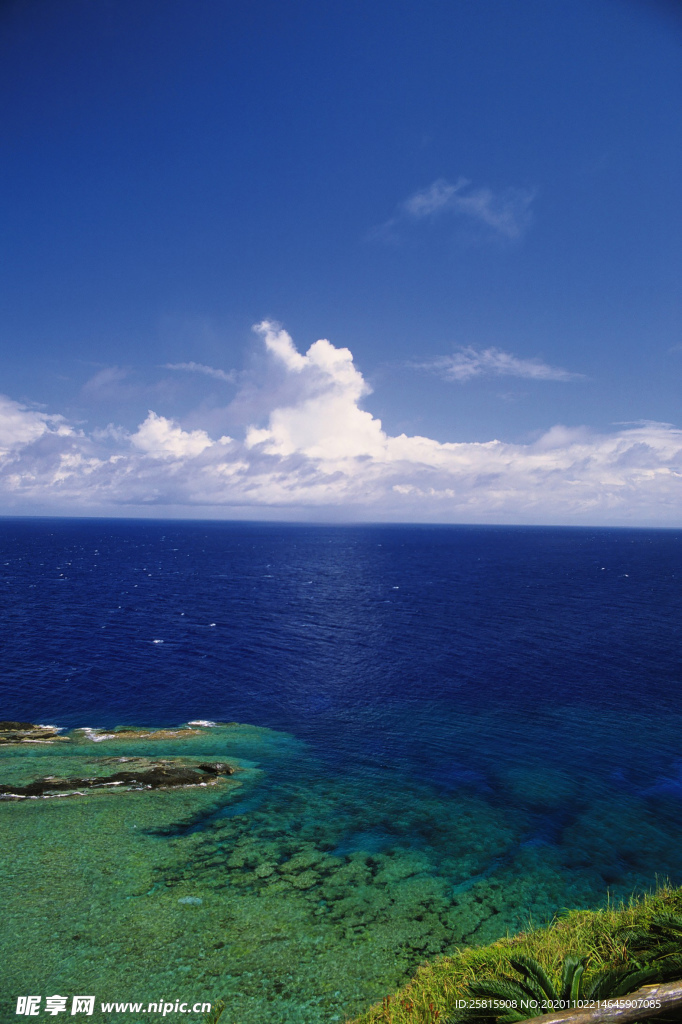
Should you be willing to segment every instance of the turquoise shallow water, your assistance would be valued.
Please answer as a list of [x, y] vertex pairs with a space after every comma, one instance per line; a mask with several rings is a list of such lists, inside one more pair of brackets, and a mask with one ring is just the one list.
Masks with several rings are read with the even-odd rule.
[[162, 727], [197, 718], [252, 723], [185, 736], [0, 748], [0, 785], [40, 776], [98, 774], [109, 755], [237, 760], [242, 770], [215, 786], [167, 792], [103, 793], [19, 803], [0, 800], [2, 928], [0, 955], [1, 1013], [22, 993], [94, 992], [99, 1002], [227, 997], [229, 1024], [341, 1021], [398, 987], [424, 959], [546, 920], [564, 907], [594, 907], [656, 885], [656, 877], [682, 883], [681, 534], [674, 531], [304, 526], [56, 521], [0, 521], [3, 609], [2, 718], [106, 727], [144, 723]]
[[[679, 879], [682, 834], [678, 798], [679, 777], [665, 776], [635, 792], [637, 775], [646, 775], [652, 743], [659, 751], [677, 742], [679, 723], [670, 721], [643, 732], [632, 719], [601, 721], [558, 711], [532, 721], [463, 716], [459, 724], [463, 769], [440, 788], [388, 765], [331, 766], [291, 735], [247, 726], [215, 727], [176, 739], [161, 731], [157, 739], [118, 738], [95, 743], [74, 733], [69, 743], [0, 748], [1, 782], [19, 785], [37, 777], [100, 774], [118, 757], [227, 759], [242, 769], [219, 786], [171, 791], [91, 792], [83, 796], [0, 802], [3, 836], [0, 884], [4, 920], [0, 974], [8, 1021], [17, 995], [94, 993], [99, 1001], [228, 1000], [227, 1020], [236, 1024], [343, 1021], [407, 980], [420, 962], [463, 944], [481, 943], [548, 919], [563, 907], [594, 906], [652, 886], [657, 876]], [[580, 747], [602, 730], [604, 763], [627, 749], [631, 780], [583, 760]], [[499, 743], [501, 756], [471, 763], [471, 752], [485, 728], [485, 750]], [[121, 1015], [95, 1013], [94, 1020], [121, 1020]], [[415, 734], [425, 729], [415, 715]]]

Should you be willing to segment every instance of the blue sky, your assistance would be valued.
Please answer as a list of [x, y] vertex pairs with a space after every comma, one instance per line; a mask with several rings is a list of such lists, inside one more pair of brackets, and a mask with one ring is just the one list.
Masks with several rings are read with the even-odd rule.
[[674, 3], [627, 0], [363, 0], [99, 0], [14, 0], [0, 8], [0, 260], [0, 512], [30, 513], [393, 519], [457, 522], [678, 523], [682, 493], [680, 258], [682, 155], [682, 20]]

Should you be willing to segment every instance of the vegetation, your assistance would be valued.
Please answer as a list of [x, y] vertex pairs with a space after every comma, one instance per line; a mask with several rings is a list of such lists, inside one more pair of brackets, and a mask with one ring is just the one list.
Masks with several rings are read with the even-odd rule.
[[667, 913], [656, 916], [644, 927], [627, 927], [622, 930], [621, 937], [633, 956], [643, 963], [660, 968], [665, 977], [682, 976], [682, 914], [673, 914]]
[[213, 1004], [211, 1011], [204, 1015], [205, 1024], [218, 1024], [226, 1007], [226, 1004], [224, 1000], [219, 1000]]
[[654, 967], [641, 968], [636, 966], [607, 969], [597, 972], [586, 980], [584, 976], [585, 958], [567, 957], [562, 966], [560, 983], [555, 983], [535, 959], [522, 957], [510, 957], [510, 966], [521, 975], [521, 981], [501, 973], [491, 980], [470, 983], [464, 997], [478, 998], [488, 1003], [495, 1002], [515, 1004], [512, 1008], [496, 1013], [485, 1007], [467, 1009], [450, 1017], [451, 1024], [469, 1024], [478, 1021], [494, 1021], [498, 1024], [512, 1024], [543, 1013], [572, 1008], [579, 999], [585, 1001], [615, 999], [637, 990], [641, 986], [659, 979], [659, 970]]
[[612, 906], [596, 911], [569, 911], [557, 916], [548, 926], [503, 939], [484, 947], [470, 947], [421, 967], [413, 979], [394, 996], [387, 996], [352, 1024], [442, 1024], [468, 1018], [458, 1015], [457, 1001], [470, 998], [477, 987], [505, 983], [540, 985], [538, 969], [556, 995], [563, 994], [566, 987], [585, 994], [597, 983], [612, 994], [623, 983], [629, 992], [652, 979], [682, 977], [682, 889], [665, 886], [639, 899], [633, 897], [627, 905]]

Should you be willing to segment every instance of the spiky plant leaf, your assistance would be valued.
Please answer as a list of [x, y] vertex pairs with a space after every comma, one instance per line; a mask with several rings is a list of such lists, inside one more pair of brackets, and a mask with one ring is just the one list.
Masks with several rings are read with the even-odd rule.
[[221, 1017], [223, 1012], [226, 1008], [226, 1004], [224, 1000], [221, 999], [214, 1003], [211, 1009], [204, 1017], [205, 1024], [217, 1024]]
[[654, 930], [661, 930], [672, 933], [678, 936], [682, 939], [682, 915], [676, 914], [662, 914], [654, 917], [651, 922], [651, 928]]
[[471, 983], [469, 990], [473, 997], [490, 1000], [513, 1000], [527, 1002], [538, 998], [522, 982], [504, 977], [495, 977], [497, 978]]
[[442, 1024], [514, 1024], [527, 1019], [527, 1013], [514, 1010], [505, 1011], [502, 1016], [496, 1015], [494, 1010], [472, 1009], [464, 1012], [464, 1015], [457, 1015], [444, 1018]]
[[582, 999], [593, 1000], [601, 1000], [619, 997], [635, 990], [642, 985], [654, 980], [659, 976], [659, 971], [654, 968], [641, 969], [637, 968], [628, 968], [624, 970], [620, 969], [609, 969], [601, 972], [593, 978], [582, 994]]
[[509, 1009], [503, 1013], [503, 1015], [497, 1018], [497, 1024], [516, 1024], [516, 1022], [522, 1021], [527, 1019], [529, 1010], [519, 1010]]
[[601, 971], [587, 981], [583, 988], [582, 997], [586, 1000], [595, 1000], [609, 997], [611, 989], [621, 982], [624, 972], [622, 968], [615, 968]]
[[492, 1001], [516, 1003], [518, 1009], [501, 1007], [497, 1009], [490, 1007], [482, 1007], [466, 1009], [461, 1016], [452, 1017], [453, 1024], [467, 1024], [471, 1022], [490, 1021], [499, 1024], [512, 1024], [517, 1021], [521, 1021], [538, 1012], [537, 1005], [538, 997], [530, 988], [521, 981], [502, 976], [471, 983], [468, 987], [468, 993], [471, 997]]
[[495, 1024], [515, 1024], [520, 1021], [526, 1020], [530, 1011], [526, 1010], [518, 1010], [510, 1008], [505, 1010], [496, 1010], [481, 1007], [464, 1010], [460, 1014], [455, 1014], [444, 1019], [443, 1024], [483, 1024], [483, 1022], [495, 1022]]
[[641, 957], [648, 962], [657, 963], [664, 959], [678, 957], [682, 956], [682, 944], [674, 941], [660, 943], [661, 944], [647, 956]]
[[682, 915], [662, 914], [653, 918], [646, 929], [629, 927], [621, 929], [615, 933], [627, 947], [638, 954], [657, 950], [662, 944], [671, 944], [679, 947], [682, 953]]
[[585, 966], [584, 958], [570, 957], [570, 956], [565, 959], [563, 966], [560, 988], [560, 998], [563, 1003], [568, 1002], [569, 1006], [579, 999], [580, 985]]
[[670, 981], [682, 978], [682, 954], [677, 953], [657, 960], [650, 966], [655, 966], [658, 972], [661, 981]]
[[540, 964], [532, 958], [519, 956], [510, 959], [510, 964], [524, 976], [525, 984], [540, 993], [536, 997], [541, 1001], [545, 999], [556, 1001], [559, 997], [554, 985]]
[[[522, 978], [513, 978], [503, 975], [472, 982], [468, 987], [468, 992], [472, 997], [500, 1001], [515, 1001], [518, 1008], [474, 1008], [451, 1018], [452, 1024], [468, 1024], [468, 1022], [493, 1021], [497, 1024], [512, 1024], [543, 1013], [542, 1003], [548, 1000], [555, 1001], [559, 998], [555, 986], [539, 963], [528, 957], [518, 956], [510, 959], [510, 966], [520, 974]], [[575, 966], [582, 966], [578, 960], [574, 966], [572, 960], [570, 967], [571, 981], [575, 972]]]
[[634, 991], [642, 986], [652, 982], [660, 978], [660, 973], [659, 969], [654, 967], [645, 969], [637, 970], [628, 973], [609, 995], [613, 998], [622, 996]]
[[629, 948], [647, 948], [655, 946], [657, 942], [656, 937], [650, 932], [642, 929], [629, 927], [618, 929], [615, 934], [619, 941]]

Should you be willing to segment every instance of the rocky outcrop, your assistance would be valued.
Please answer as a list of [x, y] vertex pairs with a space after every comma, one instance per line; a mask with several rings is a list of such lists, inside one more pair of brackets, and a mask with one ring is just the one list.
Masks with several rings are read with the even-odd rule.
[[[39, 778], [24, 786], [0, 785], [0, 799], [13, 799], [17, 800], [75, 794], [83, 794], [87, 791], [107, 789], [114, 790], [169, 789], [183, 787], [215, 784], [221, 776], [231, 775], [239, 769], [224, 762], [209, 762], [197, 764], [168, 760], [152, 762], [145, 759], [119, 759], [128, 763], [129, 767], [109, 775], [86, 777], [69, 777], [61, 778], [53, 776]], [[109, 764], [112, 759], [105, 759]]]
[[222, 723], [196, 720], [177, 727], [152, 728], [124, 725], [108, 730], [100, 728], [80, 727], [67, 731], [57, 726], [15, 721], [0, 721], [0, 744], [39, 743], [50, 743], [59, 742], [81, 744], [84, 740], [92, 742], [145, 740], [158, 741], [194, 738], [214, 727], [237, 726], [236, 722]]
[[59, 735], [61, 731], [58, 727], [49, 725], [38, 725], [26, 722], [8, 721], [0, 721], [0, 745], [32, 742], [42, 743], [51, 742], [66, 738]]

